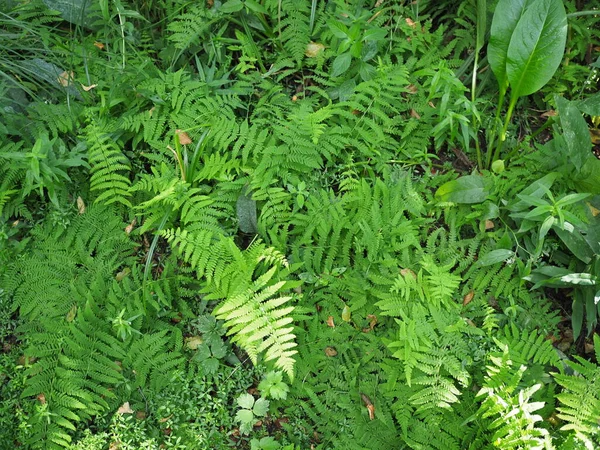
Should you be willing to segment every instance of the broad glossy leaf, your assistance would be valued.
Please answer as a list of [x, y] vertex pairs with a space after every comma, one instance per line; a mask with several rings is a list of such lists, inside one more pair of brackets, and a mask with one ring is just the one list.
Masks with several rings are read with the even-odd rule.
[[514, 251], [506, 249], [498, 249], [487, 253], [478, 260], [476, 264], [477, 267], [483, 267], [495, 264], [501, 262], [503, 262], [514, 256]]
[[600, 92], [599, 92], [583, 100], [577, 102], [577, 107], [583, 112], [589, 115], [594, 116], [600, 116]]
[[572, 103], [562, 97], [557, 95], [555, 99], [558, 109], [561, 126], [562, 126], [566, 153], [578, 172], [580, 171], [587, 160], [593, 157], [591, 150], [592, 146], [588, 125], [577, 107]]
[[507, 86], [508, 82], [506, 74], [506, 67], [507, 55], [512, 35], [519, 21], [525, 10], [534, 0], [500, 0], [496, 7], [491, 26], [488, 48], [488, 60], [501, 88]]
[[478, 52], [483, 46], [485, 41], [485, 37], [487, 29], [487, 0], [477, 0], [477, 9], [476, 40], [476, 51]]
[[593, 255], [593, 251], [578, 230], [570, 232], [557, 227], [553, 229], [562, 241], [573, 254], [577, 258], [587, 264], [590, 262]]
[[469, 204], [480, 203], [484, 201], [489, 193], [489, 191], [484, 177], [476, 175], [468, 175], [446, 183], [439, 188], [435, 195], [438, 200], [445, 202], [449, 202]]
[[577, 339], [580, 335], [583, 323], [584, 309], [583, 299], [580, 291], [575, 291], [574, 299], [572, 305], [572, 314], [571, 319], [574, 339]]
[[552, 77], [561, 62], [564, 52], [567, 34], [567, 19], [562, 0], [536, 0], [525, 11], [517, 24], [511, 37], [506, 60], [506, 74], [512, 90], [511, 96], [516, 98], [532, 94], [544, 86]]

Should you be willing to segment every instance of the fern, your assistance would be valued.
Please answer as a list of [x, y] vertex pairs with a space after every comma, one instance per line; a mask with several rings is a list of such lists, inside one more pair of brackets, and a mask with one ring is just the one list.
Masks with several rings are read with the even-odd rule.
[[91, 167], [90, 190], [100, 192], [94, 202], [106, 204], [119, 203], [132, 208], [129, 189], [131, 184], [128, 176], [130, 171], [129, 160], [123, 153], [106, 128], [96, 124], [89, 124], [85, 130], [85, 138], [88, 143], [88, 156]]
[[[223, 283], [218, 290], [211, 294], [208, 298], [219, 298], [225, 295], [225, 300], [218, 305], [214, 312], [216, 317], [225, 320], [229, 335], [233, 335], [233, 342], [237, 342], [249, 355], [254, 364], [257, 364], [258, 355], [264, 352], [265, 361], [274, 360], [275, 366], [284, 371], [293, 379], [294, 355], [296, 346], [291, 317], [294, 306], [283, 306], [291, 300], [291, 296], [274, 297], [281, 291], [298, 285], [298, 283], [284, 280], [276, 282], [272, 279], [280, 266], [287, 266], [287, 262], [282, 255], [257, 243], [252, 246], [243, 253], [232, 247], [233, 263], [225, 270], [228, 277], [234, 276], [236, 280], [230, 279]], [[254, 280], [253, 274], [261, 261], [274, 266]]]
[[[558, 417], [567, 422], [560, 429], [574, 433], [576, 439], [583, 443], [586, 449], [597, 448], [600, 444], [600, 428], [598, 422], [600, 415], [600, 371], [599, 366], [578, 356], [574, 356], [576, 361], [566, 361], [567, 366], [576, 372], [572, 375], [561, 373], [554, 374], [554, 378], [564, 390], [556, 396], [559, 400], [558, 411]], [[600, 338], [594, 334], [594, 344], [596, 360], [600, 362]]]
[[543, 420], [541, 416], [534, 413], [544, 406], [544, 402], [530, 402], [531, 398], [543, 385], [537, 384], [518, 389], [526, 368], [525, 366], [516, 367], [509, 356], [508, 348], [504, 347], [502, 357], [492, 357], [487, 370], [488, 374], [483, 386], [477, 395], [482, 401], [478, 414], [483, 418], [489, 418], [493, 419], [487, 425], [488, 430], [494, 432], [490, 440], [498, 447], [505, 449], [534, 448], [547, 448], [552, 444], [547, 430], [535, 425]]
[[283, 0], [281, 3], [281, 12], [286, 16], [279, 22], [279, 38], [285, 49], [298, 65], [303, 60], [307, 45], [310, 40], [309, 20], [310, 10], [308, 2], [301, 2], [290, 0]]

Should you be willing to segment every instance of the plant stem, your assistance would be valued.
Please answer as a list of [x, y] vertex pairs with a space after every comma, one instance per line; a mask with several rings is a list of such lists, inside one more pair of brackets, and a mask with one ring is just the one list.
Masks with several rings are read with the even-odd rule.
[[518, 97], [512, 95], [508, 110], [506, 114], [505, 120], [501, 135], [499, 137], [497, 146], [492, 159], [492, 162], [496, 160], [500, 155], [502, 147], [506, 138], [506, 134]]

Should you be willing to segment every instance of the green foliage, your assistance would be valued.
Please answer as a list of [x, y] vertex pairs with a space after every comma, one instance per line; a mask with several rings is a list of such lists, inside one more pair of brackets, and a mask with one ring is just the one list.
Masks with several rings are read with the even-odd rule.
[[[565, 390], [557, 396], [560, 403], [558, 407], [559, 417], [567, 423], [561, 429], [574, 431], [577, 439], [581, 441], [587, 449], [599, 445], [600, 439], [597, 420], [600, 412], [600, 399], [598, 395], [597, 385], [599, 378], [599, 366], [576, 356], [576, 361], [567, 361], [566, 365], [574, 371], [574, 375], [560, 374], [555, 374], [555, 379]], [[600, 340], [596, 334], [594, 340], [597, 361], [600, 361]]]
[[[591, 56], [597, 36], [594, 13], [577, 11], [577, 2], [559, 0], [403, 2], [305, 1], [103, 2], [83, 8], [82, 2], [2, 0], [0, 55], [0, 393], [0, 447], [93, 449], [120, 448], [381, 449], [596, 448], [598, 443], [597, 371], [589, 346], [598, 353], [599, 210], [595, 130], [600, 112]], [[494, 8], [487, 59], [479, 63]], [[553, 110], [545, 124], [533, 112]], [[501, 109], [509, 86], [512, 96], [506, 112]]]

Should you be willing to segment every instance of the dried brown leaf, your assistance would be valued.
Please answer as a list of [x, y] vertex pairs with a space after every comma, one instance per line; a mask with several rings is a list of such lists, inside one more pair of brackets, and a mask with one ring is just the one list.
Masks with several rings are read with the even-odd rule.
[[335, 328], [334, 320], [333, 316], [329, 316], [327, 320], [327, 325], [330, 327]]
[[177, 136], [178, 134], [179, 143], [182, 145], [187, 145], [192, 144], [192, 141], [189, 136], [185, 131], [180, 130], [176, 130]]
[[333, 347], [329, 346], [325, 348], [325, 354], [329, 357], [333, 357], [337, 355], [338, 353], [336, 349]]
[[63, 71], [58, 77], [58, 82], [59, 82], [61, 86], [66, 87], [70, 85], [74, 77], [74, 73], [71, 71]]
[[81, 196], [78, 196], [76, 201], [79, 214], [81, 214], [85, 213], [86, 207], [86, 206]]
[[131, 408], [129, 402], [125, 402], [117, 411], [117, 414], [133, 414], [134, 412]]
[[134, 218], [132, 222], [125, 228], [125, 232], [128, 236], [131, 233], [136, 223], [136, 219]]
[[471, 289], [463, 298], [463, 306], [467, 306], [473, 299], [474, 295], [474, 291], [472, 290]]
[[202, 337], [198, 336], [193, 336], [189, 337], [185, 337], [185, 343], [186, 347], [192, 350], [197, 350], [197, 349], [203, 342], [203, 341]]
[[324, 45], [320, 43], [316, 43], [311, 41], [307, 44], [305, 52], [305, 56], [310, 58], [314, 58], [315, 57], [325, 49]]

